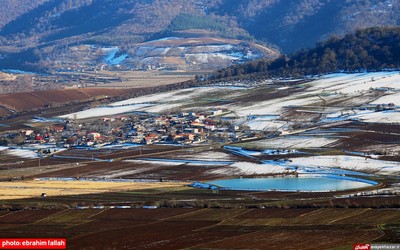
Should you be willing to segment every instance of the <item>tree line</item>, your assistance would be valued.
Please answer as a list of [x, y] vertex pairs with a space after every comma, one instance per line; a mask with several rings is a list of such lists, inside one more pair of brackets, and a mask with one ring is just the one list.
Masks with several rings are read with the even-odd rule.
[[240, 65], [236, 65], [216, 71], [210, 76], [203, 78], [208, 80], [258, 78], [281, 77], [303, 77], [309, 75], [318, 75], [339, 72], [357, 72], [368, 71], [391, 70], [400, 68], [400, 27], [381, 27], [377, 28], [370, 28], [359, 30], [354, 33], [346, 35], [343, 37], [334, 36], [324, 41], [317, 44], [314, 48], [308, 49], [303, 49], [290, 55], [282, 55], [273, 61], [263, 60], [254, 61]]

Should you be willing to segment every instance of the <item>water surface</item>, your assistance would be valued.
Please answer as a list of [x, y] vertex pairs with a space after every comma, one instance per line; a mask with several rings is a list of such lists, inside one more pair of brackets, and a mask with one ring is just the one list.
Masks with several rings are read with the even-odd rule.
[[311, 191], [322, 192], [355, 189], [373, 186], [377, 184], [377, 183], [371, 181], [346, 177], [303, 177], [295, 178], [297, 177], [289, 178], [285, 177], [275, 178], [245, 178], [237, 179], [219, 180], [208, 182], [210, 184], [218, 186], [223, 189], [240, 190], [254, 190], [265, 191], [269, 190], [286, 191]]

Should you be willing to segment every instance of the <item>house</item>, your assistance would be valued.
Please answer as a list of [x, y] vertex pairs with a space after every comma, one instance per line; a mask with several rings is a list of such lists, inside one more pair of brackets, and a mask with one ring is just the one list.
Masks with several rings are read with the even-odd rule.
[[29, 136], [35, 131], [31, 130], [23, 130], [20, 132], [26, 136]]
[[216, 129], [216, 125], [212, 124], [207, 124], [206, 126], [205, 124], [205, 129], [207, 129], [213, 131]]
[[191, 126], [194, 127], [203, 127], [204, 129], [205, 125], [203, 122], [197, 121], [193, 121], [192, 123], [191, 121]]
[[37, 134], [35, 137], [35, 141], [42, 142], [44, 142], [44, 138], [41, 134]]
[[146, 142], [146, 144], [152, 144], [159, 141], [159, 135], [152, 133], [150, 134], [144, 138]]
[[96, 141], [101, 139], [102, 138], [100, 133], [96, 132], [92, 132], [88, 134], [88, 138], [93, 141]]
[[216, 116], [221, 115], [223, 114], [223, 110], [219, 109], [217, 110], [212, 110], [211, 112], [212, 116]]
[[53, 128], [54, 131], [59, 133], [64, 131], [64, 125], [54, 125]]

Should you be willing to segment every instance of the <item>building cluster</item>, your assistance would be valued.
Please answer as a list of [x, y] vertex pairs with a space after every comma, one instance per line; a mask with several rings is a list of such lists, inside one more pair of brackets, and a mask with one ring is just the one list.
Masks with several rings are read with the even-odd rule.
[[11, 145], [22, 145], [38, 143], [44, 144], [47, 143], [55, 144], [59, 147], [75, 147], [79, 146], [88, 147], [101, 147], [105, 145], [124, 143], [153, 144], [186, 144], [217, 143], [234, 142], [264, 136], [251, 130], [246, 126], [233, 125], [232, 119], [225, 119], [221, 116], [225, 112], [222, 110], [214, 110], [201, 113], [187, 112], [171, 115], [157, 115], [145, 113], [138, 113], [125, 116], [109, 117], [86, 120], [67, 120], [36, 129], [30, 129], [19, 131], [19, 133], [11, 133], [4, 135], [0, 135], [0, 143]]

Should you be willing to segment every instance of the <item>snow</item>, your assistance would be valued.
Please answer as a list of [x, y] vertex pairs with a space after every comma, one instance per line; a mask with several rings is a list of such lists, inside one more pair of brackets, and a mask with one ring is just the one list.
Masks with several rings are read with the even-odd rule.
[[314, 136], [283, 136], [279, 137], [257, 141], [248, 144], [267, 149], [275, 148], [276, 149], [293, 149], [310, 148], [314, 148], [329, 147], [330, 144], [334, 143], [338, 140], [334, 138], [329, 138]]
[[155, 113], [181, 106], [183, 106], [191, 102], [195, 98], [207, 95], [208, 93], [222, 92], [226, 93], [228, 89], [230, 91], [241, 90], [245, 90], [248, 88], [238, 88], [234, 86], [217, 86], [213, 87], [209, 87], [193, 88], [183, 89], [162, 93], [153, 94], [139, 97], [133, 98], [110, 104], [109, 106], [137, 105], [142, 104], [151, 103], [155, 104], [140, 109], [140, 111], [153, 112]]
[[127, 149], [134, 148], [142, 146], [141, 144], [127, 143], [123, 143], [119, 144], [109, 144], [102, 147], [100, 148], [113, 149]]
[[124, 176], [136, 174], [141, 173], [148, 170], [149, 169], [143, 168], [145, 169], [126, 170], [123, 170], [109, 171], [106, 176], [102, 173], [98, 175], [94, 176], [99, 178], [106, 177], [108, 179], [119, 178]]
[[[110, 106], [118, 106], [135, 104], [155, 102], [170, 101], [174, 101], [185, 100], [187, 96], [183, 95], [178, 95], [184, 90], [175, 90], [177, 91], [172, 91], [164, 93], [160, 93], [149, 95], [133, 98], [118, 102], [110, 104]], [[186, 89], [186, 91], [189, 90], [194, 90], [192, 89]]]
[[[318, 96], [322, 94], [337, 95], [361, 95], [362, 93], [371, 91], [371, 89], [391, 89], [400, 90], [400, 76], [399, 72], [377, 72], [373, 73], [341, 74], [333, 74], [324, 76], [319, 79], [303, 84], [304, 87], [308, 87], [307, 91], [303, 93], [301, 92], [280, 98], [278, 102], [275, 98], [258, 102], [248, 106], [238, 106], [235, 104], [228, 105], [228, 109], [235, 110], [238, 115], [245, 116], [249, 114], [260, 115], [266, 114], [275, 115], [281, 115], [287, 107], [314, 105], [321, 102], [321, 100]], [[372, 103], [397, 103], [400, 95], [396, 93], [385, 99], [375, 101]], [[260, 124], [249, 122], [252, 128], [259, 129], [259, 128], [271, 125], [267, 123]], [[279, 87], [280, 90], [284, 90], [285, 87]]]
[[385, 161], [355, 156], [335, 155], [329, 155], [327, 156], [316, 156], [296, 158], [292, 158], [286, 161], [264, 161], [263, 164], [259, 164], [247, 162], [236, 162], [228, 167], [214, 170], [210, 173], [215, 174], [236, 175], [269, 174], [278, 174], [287, 173], [291, 171], [297, 170], [298, 173], [305, 174], [323, 174], [346, 175], [367, 175], [359, 172], [371, 172], [383, 175], [395, 175], [400, 173], [400, 164], [396, 162]]
[[210, 53], [215, 52], [228, 51], [233, 49], [234, 48], [233, 45], [229, 44], [224, 44], [226, 45], [217, 45], [201, 46], [197, 46], [192, 49], [193, 51], [200, 52], [206, 52]]
[[104, 51], [108, 52], [104, 60], [105, 63], [109, 65], [117, 65], [122, 63], [128, 56], [127, 54], [124, 54], [117, 57], [115, 57], [120, 48], [117, 47], [112, 47], [108, 48], [103, 48]]
[[[390, 110], [377, 112], [369, 110], [364, 110], [360, 111], [351, 111], [337, 112], [330, 114], [325, 117], [327, 118], [322, 121], [327, 122], [346, 120], [359, 120], [364, 122], [383, 123], [400, 123], [400, 111], [398, 110]], [[343, 117], [342, 115], [343, 112]]]
[[229, 175], [243, 175], [264, 174], [279, 174], [288, 173], [289, 171], [285, 168], [278, 165], [256, 164], [257, 163], [245, 162], [237, 162], [227, 167], [211, 171], [212, 174]]
[[355, 156], [335, 155], [329, 155], [327, 156], [317, 156], [297, 158], [292, 158], [291, 161], [286, 164], [289, 166], [300, 166], [310, 168], [338, 168], [352, 170], [352, 171], [373, 172], [377, 174], [387, 175], [396, 174], [400, 174], [400, 164], [397, 162], [386, 161], [378, 160]]
[[274, 120], [274, 118], [268, 119], [258, 118], [253, 120], [252, 120], [245, 123], [245, 125], [249, 126], [251, 130], [268, 130], [272, 131], [273, 130], [278, 130], [286, 126], [287, 124], [287, 122], [282, 121]]
[[223, 148], [226, 150], [231, 151], [229, 152], [235, 153], [240, 155], [249, 156], [247, 157], [257, 156], [262, 154], [262, 152], [253, 150], [249, 150], [241, 148], [242, 147], [230, 146], [224, 146]]
[[384, 123], [400, 123], [400, 111], [396, 111], [390, 110], [389, 111], [375, 112], [370, 112], [354, 116], [355, 117], [365, 122]]
[[[390, 89], [390, 94], [377, 100], [371, 101], [371, 97], [365, 97], [366, 104], [394, 103], [400, 98], [400, 78], [399, 72], [376, 72], [372, 73], [340, 74], [331, 74], [301, 85], [307, 91], [299, 91], [288, 96], [279, 98], [278, 102], [276, 98], [267, 99], [254, 102], [250, 100], [242, 102], [220, 103], [218, 108], [226, 108], [239, 117], [246, 118], [249, 114], [263, 116], [247, 121], [240, 120], [240, 125], [247, 125], [254, 130], [286, 130], [291, 124], [280, 120], [279, 116], [286, 112], [290, 108], [308, 106], [312, 108], [321, 103], [321, 95], [328, 101], [343, 97], [350, 101], [352, 96], [357, 100], [361, 100], [359, 104], [348, 104], [352, 105], [361, 105], [362, 95], [374, 89]], [[135, 111], [152, 112], [157, 113], [185, 106], [185, 110], [198, 106], [196, 102], [202, 99], [219, 97], [225, 100], [234, 100], [248, 95], [250, 91], [255, 91], [254, 88], [238, 88], [234, 86], [214, 86], [208, 87], [183, 89], [149, 95], [130, 99], [110, 104], [109, 106], [83, 111], [76, 113], [78, 119], [110, 115], [118, 114]], [[352, 119], [357, 119], [368, 122], [399, 122], [400, 118], [397, 113], [384, 112], [380, 113], [367, 113], [357, 110], [345, 110], [341, 107], [327, 108], [323, 111], [327, 118], [322, 117], [322, 122], [329, 123]], [[119, 48], [115, 47], [109, 49], [109, 55], [113, 54]], [[74, 114], [68, 114], [62, 118], [72, 118]], [[303, 109], [309, 112], [320, 112], [312, 109]], [[208, 108], [206, 102], [202, 106], [203, 110]], [[281, 85], [275, 88], [285, 91]], [[268, 91], [261, 87], [260, 91]]]
[[400, 88], [399, 79], [400, 81], [400, 76], [399, 72], [376, 72], [372, 73], [366, 73], [344, 74], [332, 74], [324, 76], [318, 80], [308, 83], [313, 86], [309, 91], [320, 91], [322, 90], [326, 92], [340, 92], [344, 94], [348, 94], [356, 92], [368, 91], [371, 88]]
[[37, 74], [33, 72], [24, 71], [15, 69], [7, 69], [5, 70], [1, 70], [6, 73], [17, 74], [33, 75]]
[[182, 155], [180, 153], [177, 157], [184, 159], [203, 160], [229, 160], [231, 159], [231, 155], [226, 153], [220, 152], [208, 151], [204, 151], [206, 152], [194, 153], [190, 154], [186, 154]]
[[380, 98], [370, 103], [373, 104], [385, 104], [394, 103], [396, 105], [400, 105], [400, 93], [395, 93], [393, 94], [387, 95]]
[[276, 99], [272, 99], [258, 102], [252, 105], [245, 107], [237, 107], [235, 103], [229, 106], [231, 109], [236, 110], [236, 113], [241, 116], [245, 116], [249, 114], [258, 115], [263, 115], [267, 114], [274, 115], [281, 115], [283, 112], [285, 107], [294, 106], [301, 106], [310, 105], [317, 102], [320, 102], [320, 99], [316, 96], [311, 96], [307, 94], [297, 94], [299, 95], [294, 95], [286, 97], [280, 98], [278, 102]]
[[123, 162], [133, 163], [138, 164], [145, 164], [160, 165], [177, 166], [182, 165], [185, 163], [183, 162], [169, 162], [161, 161], [156, 161], [138, 160], [123, 160]]
[[151, 42], [163, 41], [174, 40], [178, 40], [182, 38], [174, 37], [166, 37], [164, 38], [159, 39], [148, 41]]
[[226, 60], [237, 60], [241, 58], [237, 57], [236, 57], [229, 54], [219, 53], [211, 53], [213, 54], [207, 53], [199, 53], [197, 54], [185, 54], [185, 59], [188, 60], [194, 60], [198, 62], [203, 63], [205, 64], [209, 62], [209, 60], [217, 59]]
[[136, 111], [140, 111], [145, 107], [151, 106], [153, 104], [133, 104], [135, 105], [117, 106], [113, 107], [113, 106], [102, 107], [94, 108], [82, 111], [69, 114], [61, 116], [59, 116], [60, 118], [69, 119], [83, 119], [97, 117], [114, 115], [132, 112]]
[[22, 158], [26, 158], [31, 159], [39, 158], [37, 154], [34, 151], [26, 149], [9, 149], [7, 152], [7, 154]]
[[8, 149], [8, 147], [0, 146], [0, 151], [3, 151]]

